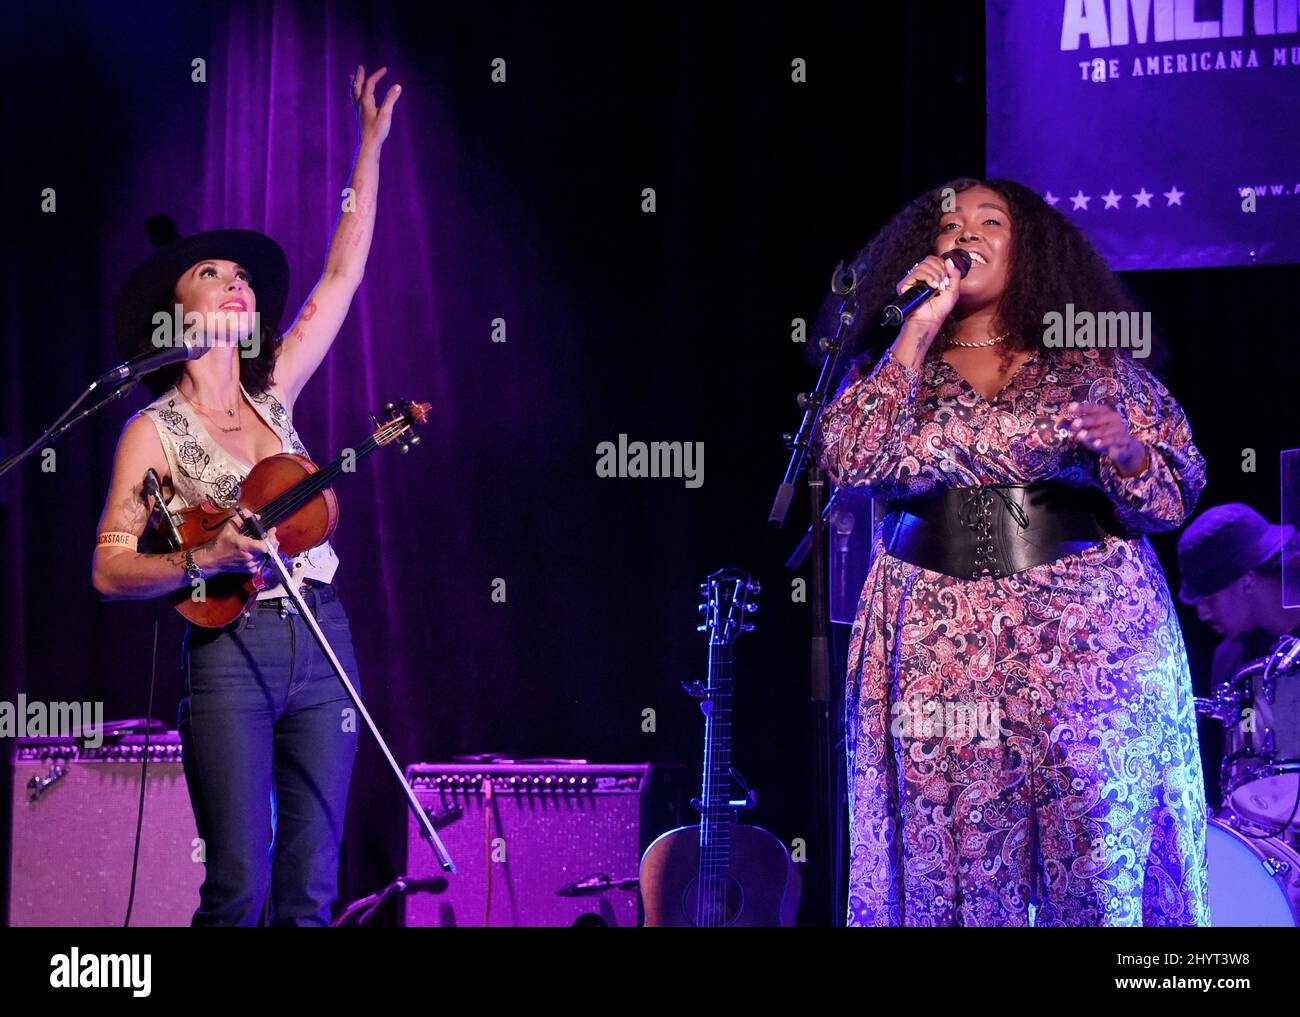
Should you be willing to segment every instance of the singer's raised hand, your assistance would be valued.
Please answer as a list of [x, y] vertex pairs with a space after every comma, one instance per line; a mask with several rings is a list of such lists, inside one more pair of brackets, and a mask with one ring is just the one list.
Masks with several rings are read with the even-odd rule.
[[940, 328], [955, 306], [960, 295], [961, 273], [957, 265], [936, 255], [930, 255], [915, 264], [896, 285], [896, 293], [901, 294], [916, 283], [926, 283], [937, 291], [919, 306], [905, 321], [897, 339], [891, 349], [894, 358], [908, 368], [917, 367], [924, 359]]
[[932, 327], [935, 332], [947, 318], [956, 304], [960, 294], [961, 271], [952, 260], [946, 260], [937, 255], [930, 255], [914, 265], [896, 286], [896, 294], [901, 294], [917, 283], [924, 283], [936, 290], [935, 294], [925, 301], [910, 315], [910, 319]]

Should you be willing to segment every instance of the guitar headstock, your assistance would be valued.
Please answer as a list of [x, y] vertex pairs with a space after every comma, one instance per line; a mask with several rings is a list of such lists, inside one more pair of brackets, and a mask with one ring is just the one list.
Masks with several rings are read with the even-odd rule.
[[747, 573], [736, 569], [722, 569], [710, 575], [700, 587], [702, 599], [698, 609], [705, 619], [697, 630], [708, 633], [711, 645], [732, 645], [741, 633], [753, 630], [753, 624], [744, 618], [758, 609], [757, 598], [761, 591], [761, 585]]
[[377, 417], [372, 413], [372, 419], [378, 428], [372, 436], [378, 446], [386, 445], [396, 441], [403, 455], [409, 451], [411, 446], [418, 445], [421, 440], [420, 435], [411, 433], [414, 427], [423, 424], [427, 419], [432, 404], [400, 400], [396, 403], [385, 404], [384, 411], [388, 419], [382, 426]]

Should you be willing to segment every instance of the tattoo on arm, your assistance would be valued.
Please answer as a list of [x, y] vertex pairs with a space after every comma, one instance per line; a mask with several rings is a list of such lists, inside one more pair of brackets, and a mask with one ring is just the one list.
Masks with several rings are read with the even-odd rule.
[[305, 337], [305, 331], [302, 323], [311, 320], [317, 311], [317, 306], [314, 300], [309, 300], [307, 305], [302, 310], [298, 320], [288, 337], [290, 339], [295, 339], [300, 343]]
[[133, 489], [119, 504], [119, 517], [124, 525], [122, 529], [135, 533], [141, 533], [149, 515], [143, 498], [143, 484]]

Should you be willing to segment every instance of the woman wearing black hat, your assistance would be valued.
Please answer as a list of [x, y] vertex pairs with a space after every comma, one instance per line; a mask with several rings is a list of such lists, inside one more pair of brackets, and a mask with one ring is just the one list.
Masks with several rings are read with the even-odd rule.
[[[1144, 533], [1175, 528], [1188, 516], [1204, 483], [1205, 468], [1182, 410], [1166, 388], [1122, 349], [1056, 348], [1044, 340], [1051, 315], [1128, 311], [1131, 300], [1077, 227], [1022, 184], [962, 179], [922, 195], [896, 216], [867, 247], [863, 308], [875, 309], [920, 280], [939, 291], [910, 317], [891, 348], [869, 372], [856, 363], [822, 418], [822, 464], [840, 484], [859, 486], [890, 502], [850, 639], [846, 730], [851, 794], [848, 922], [855, 925], [1204, 925], [1207, 920], [1205, 810], [1191, 686], [1183, 639], [1159, 563]], [[964, 249], [973, 264], [965, 277], [941, 255]]]
[[[292, 422], [294, 402], [332, 345], [363, 275], [375, 222], [380, 156], [401, 86], [392, 86], [379, 106], [374, 91], [385, 67], [369, 76], [358, 66], [350, 84], [359, 123], [359, 141], [347, 198], [330, 242], [324, 272], [286, 335], [279, 331], [288, 291], [288, 260], [273, 239], [247, 230], [218, 230], [181, 239], [165, 216], [146, 224], [158, 250], [129, 276], [118, 308], [119, 336], [129, 357], [186, 331], [209, 347], [203, 356], [145, 376], [157, 399], [127, 422], [119, 441], [94, 557], [93, 584], [108, 599], [144, 599], [164, 595], [218, 573], [271, 572], [267, 557], [277, 546], [274, 527], [265, 543], [242, 536], [233, 522], [202, 548], [186, 553], [144, 554], [134, 551], [149, 516], [142, 480], [150, 468], [158, 474], [169, 509], [201, 503], [235, 504], [240, 484], [258, 461], [283, 451], [307, 455]], [[187, 689], [179, 711], [185, 771], [207, 870], [193, 924], [256, 925], [270, 884], [270, 922], [287, 925], [325, 925], [336, 894], [339, 845], [357, 735], [349, 699], [274, 577], [252, 608], [225, 629], [185, 629]], [[331, 583], [338, 561], [327, 542], [289, 561], [292, 574], [354, 684], [359, 684], [347, 618]]]

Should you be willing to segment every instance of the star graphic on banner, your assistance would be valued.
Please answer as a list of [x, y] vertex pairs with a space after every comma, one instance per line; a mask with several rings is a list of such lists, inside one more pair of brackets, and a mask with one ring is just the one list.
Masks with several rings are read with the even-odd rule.
[[1088, 204], [1092, 197], [1084, 195], [1080, 189], [1075, 195], [1069, 198], [1073, 203], [1073, 210], [1087, 210]]
[[1054, 207], [1061, 199], [1056, 196], [1049, 190], [1044, 196], [1044, 199], [1048, 205]]
[[1182, 192], [1177, 189], [1176, 185], [1172, 185], [1171, 190], [1167, 192], [1163, 192], [1163, 196], [1167, 197], [1167, 208], [1176, 204], [1182, 206], [1182, 198], [1186, 192]]
[[1114, 208], [1118, 209], [1121, 195], [1115, 193], [1113, 188], [1106, 194], [1101, 196], [1105, 202], [1104, 209]]
[[1142, 207], [1151, 208], [1150, 201], [1154, 194], [1146, 191], [1144, 185], [1140, 191], [1132, 195], [1136, 202], [1136, 207], [1140, 208]]

